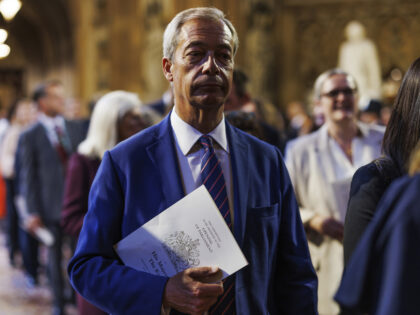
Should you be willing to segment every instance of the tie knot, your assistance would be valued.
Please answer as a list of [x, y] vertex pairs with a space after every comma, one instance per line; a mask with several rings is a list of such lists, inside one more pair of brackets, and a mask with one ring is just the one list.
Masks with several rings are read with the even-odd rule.
[[204, 148], [204, 149], [208, 149], [212, 147], [212, 140], [210, 136], [206, 135], [202, 135], [199, 139], [200, 143]]
[[59, 125], [55, 125], [54, 128], [55, 132], [60, 135], [64, 134], [63, 133], [62, 129]]

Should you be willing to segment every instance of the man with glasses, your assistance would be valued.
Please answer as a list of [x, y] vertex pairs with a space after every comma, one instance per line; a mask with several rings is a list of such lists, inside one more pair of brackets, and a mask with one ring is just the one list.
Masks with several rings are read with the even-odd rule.
[[317, 131], [290, 142], [286, 148], [286, 162], [299, 204], [302, 220], [306, 228], [312, 260], [318, 274], [319, 282], [319, 314], [338, 314], [339, 309], [332, 299], [341, 278], [343, 263], [343, 251], [342, 247], [343, 231], [343, 226], [352, 176], [359, 167], [370, 162], [380, 156], [383, 133], [383, 127], [363, 124], [357, 121], [357, 87], [355, 79], [341, 69], [332, 69], [321, 74], [315, 82], [314, 91], [314, 104], [321, 109], [325, 119], [325, 124]]

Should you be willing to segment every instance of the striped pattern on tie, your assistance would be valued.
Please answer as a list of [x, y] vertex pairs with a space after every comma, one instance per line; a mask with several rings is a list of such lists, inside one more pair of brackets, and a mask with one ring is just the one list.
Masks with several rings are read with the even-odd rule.
[[207, 135], [202, 135], [199, 140], [205, 151], [204, 155], [201, 162], [201, 176], [202, 182], [205, 186], [209, 192], [216, 204], [230, 229], [232, 229], [232, 225], [228, 199], [226, 187], [226, 184], [220, 164], [220, 162], [216, 155], [212, 144], [211, 137]]
[[[202, 182], [209, 192], [216, 204], [230, 229], [232, 229], [232, 224], [226, 187], [226, 184], [220, 162], [215, 153], [212, 143], [211, 137], [207, 135], [202, 135], [199, 140], [205, 151], [204, 155], [201, 162], [201, 176]], [[210, 309], [209, 314], [222, 315], [226, 315], [235, 314], [235, 276], [233, 275], [224, 280], [224, 294], [220, 296], [215, 305]]]

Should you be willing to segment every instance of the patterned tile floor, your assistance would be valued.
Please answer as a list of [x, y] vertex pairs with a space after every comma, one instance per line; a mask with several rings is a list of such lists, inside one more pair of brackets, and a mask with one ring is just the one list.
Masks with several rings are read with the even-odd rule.
[[[18, 268], [14, 268], [10, 266], [7, 251], [4, 230], [0, 228], [0, 315], [47, 315], [51, 314], [51, 295], [46, 283], [45, 277], [40, 276], [40, 286], [33, 288], [27, 288], [22, 270]], [[74, 305], [70, 305], [66, 307], [66, 315], [77, 315], [77, 311]], [[20, 264], [18, 260], [17, 264]]]

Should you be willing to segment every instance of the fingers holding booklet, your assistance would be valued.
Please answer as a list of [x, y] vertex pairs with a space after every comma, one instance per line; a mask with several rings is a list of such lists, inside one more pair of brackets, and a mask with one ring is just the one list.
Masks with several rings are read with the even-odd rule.
[[184, 270], [169, 279], [165, 288], [163, 300], [163, 306], [166, 308], [173, 308], [189, 314], [201, 314], [209, 309], [216, 302], [218, 297], [223, 293], [223, 285], [221, 281], [222, 275], [222, 271], [216, 267], [197, 267]]

